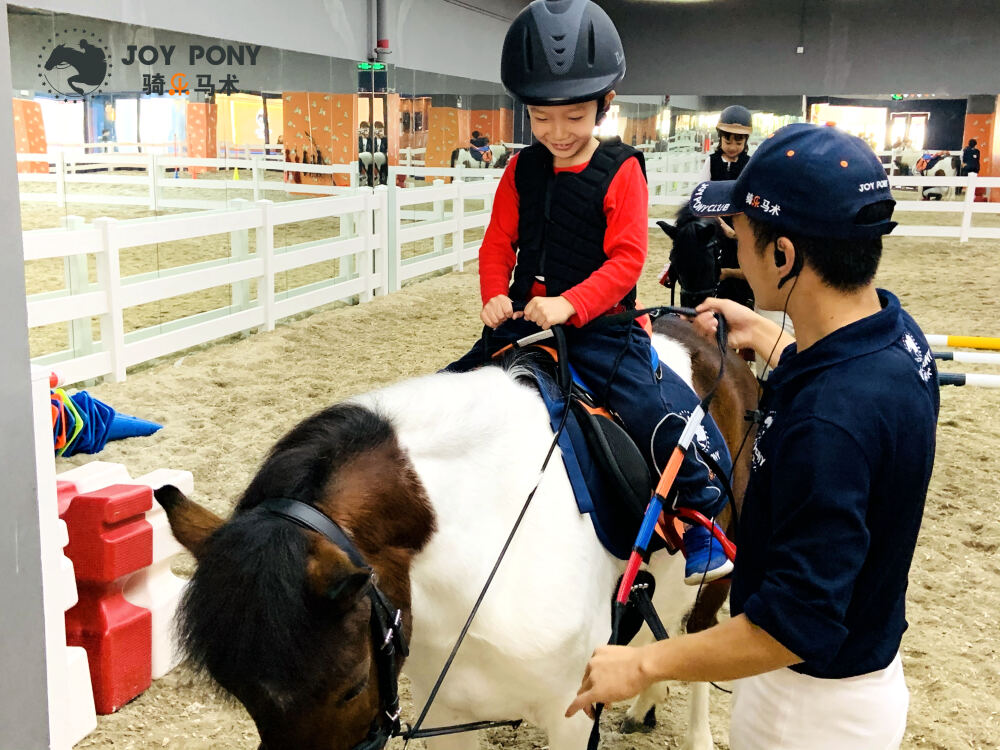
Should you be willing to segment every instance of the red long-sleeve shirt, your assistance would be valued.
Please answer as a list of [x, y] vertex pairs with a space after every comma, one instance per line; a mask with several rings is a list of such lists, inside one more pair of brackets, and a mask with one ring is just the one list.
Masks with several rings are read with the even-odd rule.
[[[585, 280], [563, 293], [577, 313], [567, 321], [570, 325], [581, 326], [612, 309], [636, 284], [641, 274], [648, 250], [648, 188], [638, 160], [630, 158], [620, 167], [610, 184], [603, 203], [607, 226], [604, 239], [604, 251], [608, 259]], [[514, 177], [517, 159], [516, 155], [510, 162], [500, 181], [494, 200], [491, 219], [481, 247], [479, 269], [482, 301], [484, 305], [496, 295], [508, 295], [518, 247], [519, 198]], [[535, 283], [530, 296], [545, 296], [544, 284]], [[588, 163], [554, 170], [558, 173], [562, 171], [582, 172]]]

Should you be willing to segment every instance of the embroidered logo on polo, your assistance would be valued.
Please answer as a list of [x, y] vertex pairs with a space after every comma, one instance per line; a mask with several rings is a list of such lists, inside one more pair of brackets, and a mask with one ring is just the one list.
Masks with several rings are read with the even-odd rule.
[[759, 448], [760, 442], [774, 421], [774, 411], [769, 411], [759, 427], [754, 441], [752, 453], [752, 470], [760, 469], [767, 460]]
[[702, 183], [695, 191], [692, 195], [691, 201], [693, 210], [697, 212], [703, 212], [716, 213], [725, 212], [729, 210], [731, 203], [704, 204], [701, 200], [703, 194], [709, 183]]
[[907, 332], [902, 337], [901, 342], [904, 348], [910, 353], [918, 367], [918, 374], [924, 382], [929, 382], [933, 374], [931, 366], [933, 361], [933, 354], [929, 349], [925, 351], [911, 333]]
[[746, 205], [750, 207], [757, 208], [767, 214], [778, 216], [780, 212], [780, 205], [762, 196], [749, 191], [746, 196]]

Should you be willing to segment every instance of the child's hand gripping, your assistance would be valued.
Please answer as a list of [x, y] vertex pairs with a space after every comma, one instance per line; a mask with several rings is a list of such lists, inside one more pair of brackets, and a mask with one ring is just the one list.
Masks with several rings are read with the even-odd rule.
[[481, 311], [481, 319], [485, 325], [495, 329], [505, 321], [511, 318], [517, 319], [524, 316], [524, 312], [513, 310], [513, 304], [510, 298], [505, 295], [497, 295], [488, 301]]
[[554, 297], [534, 297], [526, 305], [524, 311], [524, 317], [546, 330], [555, 325], [563, 324], [577, 312], [574, 307], [564, 296]]

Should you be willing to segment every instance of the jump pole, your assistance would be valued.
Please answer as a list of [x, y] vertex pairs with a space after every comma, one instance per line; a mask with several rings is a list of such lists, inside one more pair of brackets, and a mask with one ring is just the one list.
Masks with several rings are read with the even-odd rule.
[[962, 336], [940, 335], [927, 335], [926, 339], [931, 346], [944, 346], [960, 348], [968, 348], [984, 350], [1000, 351], [1000, 337]]
[[979, 374], [971, 373], [967, 374], [957, 373], [938, 373], [938, 381], [940, 386], [950, 385], [959, 386], [974, 386], [992, 388], [1000, 388], [1000, 375]]
[[944, 361], [953, 361], [963, 363], [977, 364], [1000, 365], [1000, 352], [985, 352], [981, 351], [971, 352], [959, 352], [946, 351], [942, 352], [933, 352], [933, 358]]

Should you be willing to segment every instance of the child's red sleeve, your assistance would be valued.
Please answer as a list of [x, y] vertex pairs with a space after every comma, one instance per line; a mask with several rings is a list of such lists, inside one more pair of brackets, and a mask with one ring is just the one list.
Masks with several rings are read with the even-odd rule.
[[496, 295], [508, 295], [511, 276], [516, 260], [516, 250], [518, 239], [519, 209], [519, 199], [514, 178], [517, 156], [515, 155], [509, 162], [495, 193], [490, 222], [484, 236], [479, 255], [479, 269], [481, 296], [484, 305]]
[[641, 274], [648, 251], [648, 190], [645, 178], [637, 159], [630, 158], [621, 167], [610, 184], [604, 203], [607, 226], [604, 242], [604, 249], [608, 259], [584, 281], [568, 290], [563, 295], [573, 306], [577, 313], [567, 321], [572, 325], [581, 326], [611, 309], [635, 286]]

